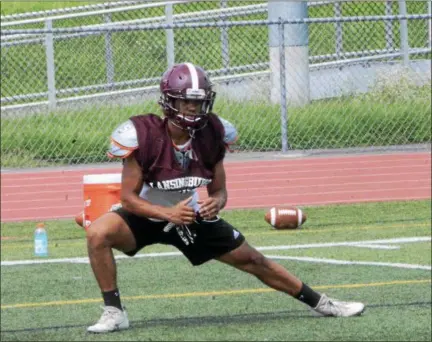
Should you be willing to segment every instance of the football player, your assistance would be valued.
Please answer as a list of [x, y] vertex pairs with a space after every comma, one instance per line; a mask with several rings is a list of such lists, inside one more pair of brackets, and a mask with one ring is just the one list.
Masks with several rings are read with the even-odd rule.
[[[247, 243], [242, 233], [218, 215], [227, 202], [227, 193], [224, 166], [223, 162], [227, 146], [236, 140], [237, 133], [233, 125], [212, 112], [216, 94], [208, 75], [201, 67], [188, 63], [182, 63], [169, 68], [163, 75], [160, 85], [160, 103], [163, 113], [163, 118], [154, 114], [138, 115], [119, 125], [111, 135], [110, 157], [123, 159], [121, 198], [122, 207], [101, 216], [90, 225], [86, 231], [89, 259], [104, 300], [104, 311], [99, 321], [88, 328], [89, 332], [102, 333], [129, 328], [129, 322], [126, 311], [122, 305], [116, 279], [116, 265], [112, 250], [116, 249], [131, 257], [146, 246], [159, 243], [176, 246], [193, 265], [197, 266], [214, 259], [255, 276], [266, 285], [300, 300], [318, 313], [325, 316], [359, 316], [365, 308], [362, 303], [337, 301], [313, 290], [283, 267], [265, 256]], [[196, 190], [200, 187], [207, 187], [208, 198], [200, 199]]]

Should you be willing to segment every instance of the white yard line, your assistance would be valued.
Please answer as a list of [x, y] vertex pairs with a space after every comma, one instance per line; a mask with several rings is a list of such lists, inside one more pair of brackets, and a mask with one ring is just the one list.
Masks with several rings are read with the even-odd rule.
[[[89, 263], [88, 257], [76, 257], [72, 258], [63, 258], [49, 259], [27, 260], [9, 261], [5, 261], [1, 262], [1, 266], [29, 265], [34, 264], [39, 264], [62, 263]], [[166, 252], [164, 253], [154, 253], [138, 254], [133, 257], [136, 258], [159, 257], [174, 256], [179, 256], [183, 254], [179, 252]], [[114, 257], [116, 260], [130, 258], [129, 256], [125, 255], [118, 255]]]
[[320, 258], [304, 257], [284, 256], [270, 255], [266, 255], [267, 257], [272, 259], [301, 261], [319, 263], [333, 264], [342, 265], [354, 265], [377, 266], [382, 266], [400, 268], [411, 269], [432, 270], [432, 267], [427, 265], [408, 264], [400, 263], [373, 262], [361, 261], [354, 261], [344, 260], [330, 259]]
[[311, 244], [293, 245], [267, 246], [265, 247], [258, 247], [257, 249], [262, 251], [275, 250], [302, 249], [315, 248], [337, 247], [344, 246], [352, 246], [356, 247], [359, 245], [363, 245], [374, 244], [372, 245], [381, 244], [385, 244], [389, 243], [392, 244], [405, 243], [424, 242], [431, 241], [431, 236], [427, 236], [423, 237], [415, 237], [399, 238], [389, 239], [373, 240], [369, 240], [346, 242], [348, 241], [342, 242], [318, 243]]
[[400, 249], [400, 246], [389, 245], [373, 244], [358, 244], [356, 245], [350, 245], [353, 247], [365, 248], [374, 249], [382, 249], [391, 250]]
[[[375, 245], [390, 243], [411, 243], [431, 241], [431, 236], [425, 236], [423, 237], [414, 237], [400, 238], [376, 240], [370, 240], [346, 242], [317, 243], [311, 244], [283, 245], [255, 247], [260, 251], [275, 250], [301, 249], [345, 246], [364, 247], [368, 245]], [[38, 259], [30, 260], [2, 261], [0, 266], [12, 266], [23, 265], [40, 264], [63, 263], [89, 263], [88, 257], [75, 257], [73, 258]], [[165, 252], [163, 253], [147, 253], [134, 255], [134, 258], [147, 258], [156, 257], [179, 256], [183, 255], [179, 252]], [[130, 257], [123, 255], [117, 255], [114, 259], [125, 259]], [[429, 267], [428, 265], [423, 267]]]

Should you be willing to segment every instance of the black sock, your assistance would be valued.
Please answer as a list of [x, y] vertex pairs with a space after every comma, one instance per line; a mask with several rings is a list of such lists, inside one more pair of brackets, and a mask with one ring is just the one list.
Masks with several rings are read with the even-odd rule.
[[105, 306], [113, 306], [121, 310], [123, 310], [120, 299], [120, 294], [118, 289], [117, 289], [110, 291], [106, 292], [102, 292], [102, 294]]
[[316, 307], [322, 295], [318, 293], [313, 290], [308, 286], [306, 284], [302, 283], [302, 287], [300, 292], [299, 293], [295, 298], [308, 305], [313, 308]]

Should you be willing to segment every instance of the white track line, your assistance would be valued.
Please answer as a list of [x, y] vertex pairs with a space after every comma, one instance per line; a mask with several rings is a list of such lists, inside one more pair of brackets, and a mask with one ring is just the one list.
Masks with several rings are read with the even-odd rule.
[[65, 182], [55, 183], [40, 184], [36, 183], [34, 184], [18, 185], [14, 185], [20, 181], [18, 180], [19, 181], [13, 183], [13, 185], [2, 185], [2, 189], [11, 188], [21, 188], [25, 187], [26, 188], [39, 187], [44, 187], [48, 186], [53, 187], [64, 187], [65, 185], [70, 186], [75, 185], [79, 187], [81, 187], [83, 185], [82, 181], [73, 183], [67, 183], [67, 179], [65, 179], [66, 183]]
[[[378, 202], [395, 201], [422, 200], [431, 199], [430, 192], [429, 194], [420, 196], [419, 195], [407, 196], [378, 197], [374, 198], [369, 197], [365, 198], [343, 199], [339, 198], [332, 200], [327, 200], [313, 201], [309, 200], [305, 201], [296, 201], [296, 205], [313, 206], [323, 206], [329, 204], [338, 204], [342, 205], [353, 204], [361, 204], [365, 203]], [[246, 207], [243, 205], [238, 205], [228, 204], [226, 208], [227, 210], [240, 209], [252, 209], [256, 208], [260, 209], [264, 209], [269, 207], [268, 203], [263, 202], [258, 204], [250, 204]], [[274, 205], [283, 206], [289, 206], [293, 205], [293, 201], [289, 202], [278, 202]], [[14, 222], [20, 220], [15, 218], [9, 222]]]
[[[304, 185], [296, 186], [298, 185], [284, 186], [266, 187], [265, 190], [288, 190], [300, 188], [309, 188], [312, 186], [317, 188], [322, 187], [328, 187], [341, 185], [348, 186], [352, 186], [363, 185], [365, 182], [346, 182], [342, 184], [339, 182], [337, 183], [316, 184], [312, 185]], [[54, 194], [58, 194], [65, 195], [63, 194], [73, 195], [77, 194], [82, 195], [83, 191], [81, 182], [79, 189], [70, 189], [42, 191], [24, 192], [27, 197], [31, 195]], [[386, 181], [368, 182], [368, 184], [397, 184], [399, 183], [406, 184], [407, 180], [396, 180], [392, 181]], [[246, 188], [232, 189], [231, 192], [246, 191], [262, 190], [262, 187], [258, 187], [256, 188]], [[18, 202], [22, 203], [24, 200], [7, 200], [8, 195], [6, 194], [1, 198], [1, 203], [9, 203]], [[418, 183], [420, 182], [431, 181], [431, 178], [417, 179], [409, 180], [408, 182], [413, 182]], [[37, 200], [38, 201], [46, 201], [42, 198]], [[429, 175], [429, 173], [427, 172], [424, 174]], [[34, 201], [36, 200], [25, 200], [28, 201]], [[205, 191], [203, 188], [199, 190]], [[234, 184], [238, 182], [233, 182]], [[23, 186], [19, 186], [22, 188]]]
[[[351, 186], [355, 186], [365, 184], [360, 182], [355, 183], [332, 183], [308, 185], [302, 185], [298, 186], [294, 185], [287, 186], [267, 187], [264, 190], [277, 190], [281, 191], [284, 190], [305, 189], [309, 189], [312, 187], [316, 190], [319, 188], [328, 188], [332, 186], [338, 186], [342, 185], [346, 187]], [[24, 194], [28, 197], [31, 195], [54, 194], [58, 194], [63, 197], [68, 194], [67, 201], [76, 200], [81, 200], [83, 191], [81, 183], [79, 189], [69, 190], [46, 191], [34, 192], [27, 192]], [[380, 185], [387, 184], [401, 184], [405, 185], [409, 182], [420, 183], [428, 182], [427, 186], [430, 186], [431, 179], [414, 179], [416, 180], [386, 181], [368, 182], [369, 185], [374, 184]], [[0, 204], [23, 203], [23, 199], [15, 200], [9, 200], [7, 194], [0, 199]], [[232, 189], [230, 193], [234, 193], [256, 191], [262, 190], [263, 188], [256, 187], [258, 188], [246, 188]], [[26, 199], [25, 202], [45, 202], [48, 200], [61, 200], [58, 198], [39, 198], [37, 199]], [[202, 188], [197, 191], [204, 191]], [[72, 195], [80, 195], [79, 197]], [[15, 196], [17, 194], [10, 194]], [[393, 190], [398, 188], [392, 188]]]
[[[279, 167], [279, 171], [271, 172], [247, 172], [239, 174], [231, 175], [231, 177], [238, 176], [252, 176], [257, 177], [262, 176], [266, 177], [272, 175], [277, 175], [279, 174], [286, 175], [288, 172], [290, 175], [295, 174], [303, 174], [314, 173], [312, 174], [327, 172], [333, 172], [339, 170], [329, 169], [317, 169], [309, 170], [311, 169], [287, 170], [283, 170], [283, 168], [281, 172]], [[358, 175], [362, 173], [358, 171], [383, 170], [394, 170], [395, 168], [399, 169], [403, 169], [412, 170], [413, 167], [428, 168], [428, 166], [423, 163], [418, 165], [394, 165], [386, 166], [364, 167], [344, 167], [342, 172], [356, 171]]]
[[[9, 200], [5, 199], [0, 201], [0, 204], [20, 203], [27, 202], [25, 203], [34, 202], [42, 202], [53, 201], [57, 202], [64, 201], [79, 201], [77, 200], [83, 201], [83, 196], [78, 197], [74, 196], [67, 196], [69, 192], [65, 191], [64, 190], [63, 195], [47, 199], [42, 198], [36, 199], [15, 200]], [[23, 194], [24, 196], [28, 196], [28, 194]], [[23, 208], [20, 209], [23, 210]]]
[[[321, 183], [317, 184], [301, 185], [295, 185], [295, 181], [294, 184], [283, 186], [265, 187], [264, 190], [286, 190], [301, 189], [303, 188], [308, 189], [312, 187], [315, 189], [320, 188], [328, 188], [334, 186], [342, 186], [346, 187], [364, 185], [364, 182], [348, 182], [340, 183], [342, 182], [328, 183], [323, 184]], [[416, 178], [416, 179], [409, 180], [403, 179], [405, 180], [381, 181], [376, 181], [367, 182], [368, 185], [372, 185], [374, 184], [378, 185], [391, 184], [405, 184], [406, 186], [407, 182], [414, 183], [425, 183], [427, 182], [430, 187], [431, 179], [429, 178], [420, 179]], [[233, 192], [263, 190], [262, 186], [253, 188], [249, 187], [243, 187], [245, 188], [231, 189], [230, 192]], [[36, 191], [35, 194], [39, 194]], [[32, 192], [27, 194], [33, 194]]]
[[[244, 163], [235, 162], [227, 160], [226, 168], [236, 170], [262, 168], [279, 168], [283, 165], [307, 167], [313, 167], [325, 165], [352, 165], [354, 159], [356, 164], [363, 164], [397, 162], [405, 162], [408, 160], [420, 161], [422, 163], [430, 161], [430, 153], [419, 153], [394, 155], [394, 158], [387, 157], [383, 160], [381, 155], [369, 155], [336, 157], [318, 158], [309, 158], [290, 160], [283, 159], [277, 160], [265, 160], [266, 166], [256, 166], [256, 163], [263, 163], [259, 160], [251, 160], [247, 163], [254, 164], [250, 166]], [[121, 171], [121, 164], [118, 168], [109, 166], [98, 168], [79, 168], [71, 170], [70, 169], [58, 168], [58, 170], [49, 170], [31, 171], [33, 172], [15, 170], [13, 171], [2, 169], [2, 176], [7, 180], [14, 178], [7, 176], [39, 175], [33, 179], [43, 179], [55, 177], [57, 178], [72, 177], [76, 176], [81, 177], [83, 173], [102, 172], [109, 173]], [[283, 155], [276, 155], [280, 157], [286, 157]], [[46, 174], [46, 176], [38, 176], [41, 174]], [[363, 157], [369, 157], [365, 161]], [[324, 164], [322, 160], [328, 160]], [[76, 173], [71, 176], [70, 173]]]
[[[424, 237], [416, 237], [400, 238], [377, 240], [370, 240], [347, 242], [336, 242], [324, 243], [308, 244], [290, 245], [270, 246], [256, 247], [256, 249], [261, 251], [272, 250], [302, 249], [331, 247], [344, 246], [352, 246], [356, 247], [359, 245], [395, 243], [410, 243], [431, 241], [431, 236], [426, 236]], [[8, 266], [25, 265], [55, 263], [88, 263], [88, 257], [77, 257], [73, 258], [65, 258], [47, 259], [29, 260], [1, 261], [1, 266]], [[147, 253], [134, 255], [134, 258], [165, 257], [168, 256], [179, 256], [183, 254], [179, 252], [165, 252], [163, 253]], [[117, 255], [114, 259], [125, 259], [131, 257], [124, 255]]]
[[357, 261], [341, 260], [320, 258], [304, 257], [284, 256], [270, 255], [266, 255], [267, 257], [272, 259], [289, 260], [301, 261], [310, 262], [331, 264], [344, 265], [355, 265], [376, 266], [380, 266], [400, 268], [411, 269], [432, 270], [432, 266], [423, 265], [396, 263], [375, 262]]
[[[340, 175], [332, 176], [332, 179], [336, 179], [357, 178], [365, 178], [385, 176], [394, 176], [396, 173], [372, 173], [368, 174], [362, 174], [344, 175]], [[37, 188], [41, 186], [40, 184], [14, 185], [8, 185], [2, 184], [2, 189], [11, 188], [30, 188], [34, 187]], [[423, 175], [430, 176], [430, 171], [417, 171], [412, 172], [401, 172], [396, 175], [401, 176]], [[262, 183], [262, 179], [241, 180], [237, 180], [233, 181], [228, 179], [227, 184], [229, 185], [241, 183], [255, 183], [257, 182]], [[295, 177], [295, 180], [317, 180], [321, 179], [328, 180], [329, 176], [310, 176], [308, 177]], [[278, 181], [287, 181], [287, 178], [281, 178], [273, 177], [269, 180], [273, 182]], [[83, 182], [78, 182], [76, 183], [68, 183], [67, 186], [75, 185], [81, 187]], [[64, 183], [53, 183], [48, 186], [64, 186]], [[250, 174], [240, 174], [234, 176], [244, 176]], [[286, 175], [287, 170], [282, 174]], [[234, 175], [229, 176], [233, 177]]]
[[[367, 174], [342, 175], [332, 176], [331, 178], [332, 180], [336, 179], [340, 180], [354, 178], [358, 179], [365, 178], [371, 178], [391, 176], [395, 176], [395, 173], [371, 173]], [[227, 179], [227, 185], [230, 185], [242, 183], [255, 183], [257, 182], [262, 183], [263, 181], [262, 179], [242, 180], [238, 180], [234, 181]], [[418, 172], [413, 172], [397, 173], [397, 176], [402, 176], [403, 179], [405, 175], [406, 176], [417, 175], [417, 176], [421, 175], [425, 175], [430, 178], [430, 171], [420, 171]], [[295, 177], [295, 181], [304, 180], [328, 180], [330, 176], [321, 176], [317, 177], [313, 176], [311, 177]], [[274, 182], [278, 181], [285, 182], [287, 181], [287, 177], [281, 178], [272, 177], [268, 181]]]
[[[298, 192], [300, 193], [292, 192], [288, 195], [293, 196], [310, 196], [314, 195], [347, 194], [352, 193], [359, 194], [368, 193], [385, 192], [405, 190], [407, 194], [415, 190], [423, 190], [427, 188], [423, 186], [414, 186], [408, 187], [402, 186], [404, 187], [393, 187], [390, 189], [384, 189], [376, 188], [378, 189], [356, 190], [349, 189], [347, 190], [330, 191], [310, 192]], [[71, 208], [71, 204], [69, 202], [67, 205], [59, 206], [44, 206], [30, 207], [24, 208], [27, 210], [58, 209], [62, 209]], [[265, 195], [257, 193], [255, 196], [249, 196], [249, 199], [262, 198], [282, 198], [288, 196], [285, 194], [271, 194]], [[2, 209], [2, 213], [11, 212], [21, 211], [24, 209], [21, 207], [19, 208]], [[230, 197], [230, 200], [244, 199], [244, 196], [234, 196], [236, 195]], [[36, 203], [42, 202], [46, 202], [46, 200], [30, 200]], [[70, 201], [77, 201], [81, 199], [79, 198], [75, 197], [68, 200]], [[51, 199], [52, 201], [57, 199]], [[61, 202], [58, 199], [57, 202]], [[24, 202], [30, 202], [29, 200]]]
[[[356, 193], [354, 194], [369, 193], [369, 192], [373, 193], [385, 191], [386, 192], [404, 190], [408, 193], [414, 190], [422, 190], [430, 188], [430, 186], [424, 187], [426, 186], [413, 186], [409, 187], [403, 186], [401, 187], [393, 187], [389, 189], [381, 189], [379, 188], [375, 189], [371, 189], [361, 190], [363, 189], [356, 190], [350, 189], [344, 190], [330, 191], [308, 192], [290, 192], [289, 196], [300, 195], [304, 196], [315, 195], [340, 194], [345, 194]], [[280, 194], [280, 193], [265, 195], [257, 193], [255, 196], [249, 196], [249, 199], [258, 198], [281, 197], [285, 197], [288, 195], [285, 193]], [[244, 199], [244, 196], [230, 196], [230, 200]]]
[[[280, 175], [278, 174], [285, 175], [288, 171], [291, 175], [294, 174], [306, 174], [311, 173], [315, 174], [325, 172], [330, 172], [335, 170], [329, 169], [312, 169], [314, 170], [307, 169], [307, 165], [301, 165], [301, 168], [294, 170], [284, 170], [280, 171], [282, 167], [273, 168], [279, 171], [271, 172], [267, 171], [272, 167], [265, 167], [266, 172], [257, 172], [253, 173], [249, 172], [234, 174], [230, 177], [239, 176], [253, 176], [257, 177], [259, 176]], [[424, 167], [428, 168], [429, 165], [424, 165], [426, 163], [422, 162], [418, 164], [400, 165], [392, 165], [361, 167], [343, 167], [344, 172], [347, 171], [358, 171], [362, 170], [366, 171], [375, 170], [383, 170], [387, 169], [394, 170], [395, 168], [402, 169], [407, 169], [411, 170], [416, 167], [423, 169]], [[27, 179], [36, 180], [42, 180], [46, 179], [53, 180], [71, 180], [66, 176], [62, 176], [56, 177], [48, 176], [46, 177], [30, 177]], [[5, 183], [9, 181], [13, 179], [6, 179], [2, 180], [2, 187], [7, 188], [12, 188], [21, 187], [21, 185], [15, 185], [15, 179], [12, 186]], [[57, 186], [64, 185], [64, 183], [53, 183], [49, 186]], [[26, 187], [39, 186], [41, 184], [27, 184]], [[227, 169], [227, 172], [231, 174], [234, 170]], [[352, 162], [349, 162], [348, 165], [352, 166]], [[68, 183], [71, 184], [81, 184], [79, 183]], [[252, 168], [255, 170], [258, 168], [254, 167]], [[121, 173], [121, 168], [119, 172], [116, 173]], [[248, 167], [244, 169], [250, 169]]]

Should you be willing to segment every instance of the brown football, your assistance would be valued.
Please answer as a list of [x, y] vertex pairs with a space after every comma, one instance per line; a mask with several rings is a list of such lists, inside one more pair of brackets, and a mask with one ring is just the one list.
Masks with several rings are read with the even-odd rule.
[[295, 229], [301, 226], [306, 220], [306, 215], [301, 209], [291, 206], [286, 207], [274, 207], [269, 210], [265, 215], [265, 221], [271, 225], [275, 229]]
[[75, 217], [75, 221], [79, 226], [84, 227], [84, 212], [82, 211], [78, 213]]

